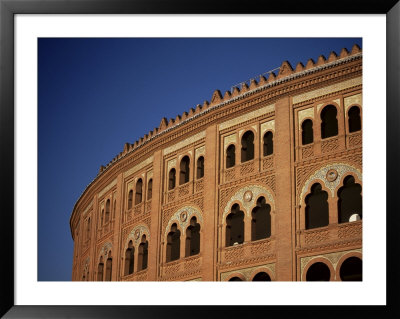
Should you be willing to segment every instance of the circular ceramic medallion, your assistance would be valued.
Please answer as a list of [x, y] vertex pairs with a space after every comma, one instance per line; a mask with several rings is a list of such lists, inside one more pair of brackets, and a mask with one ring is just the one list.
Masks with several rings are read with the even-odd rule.
[[327, 172], [326, 177], [326, 179], [330, 182], [332, 182], [337, 179], [338, 175], [338, 173], [335, 169], [331, 169]]
[[187, 212], [182, 212], [180, 216], [181, 221], [184, 222], [186, 221], [187, 217]]
[[135, 238], [138, 239], [140, 235], [140, 231], [138, 228], [135, 232]]
[[250, 202], [252, 198], [253, 195], [252, 192], [249, 190], [245, 192], [243, 198], [245, 201]]

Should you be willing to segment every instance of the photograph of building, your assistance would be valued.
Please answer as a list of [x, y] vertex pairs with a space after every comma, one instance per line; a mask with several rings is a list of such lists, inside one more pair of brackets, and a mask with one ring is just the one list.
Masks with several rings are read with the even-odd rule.
[[161, 118], [159, 126], [132, 144], [126, 143], [122, 151], [106, 165], [100, 167], [98, 174], [77, 199], [70, 218], [70, 228], [74, 244], [72, 276], [75, 281], [362, 281], [362, 52], [358, 44], [350, 48], [293, 66], [285, 60], [279, 68], [242, 83], [223, 93], [216, 89], [209, 100], [172, 119]]

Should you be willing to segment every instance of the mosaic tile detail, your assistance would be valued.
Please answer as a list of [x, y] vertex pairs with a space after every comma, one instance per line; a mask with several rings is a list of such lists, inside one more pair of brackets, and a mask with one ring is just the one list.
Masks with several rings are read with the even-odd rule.
[[265, 135], [263, 134], [269, 130], [273, 131], [274, 133], [275, 129], [275, 122], [276, 121], [272, 120], [261, 124], [261, 135]]
[[349, 88], [357, 86], [362, 84], [362, 77], [358, 77], [353, 79], [352, 79], [335, 84], [301, 94], [297, 95], [293, 97], [293, 104], [295, 104], [309, 100], [317, 97], [322, 96]]
[[150, 242], [150, 232], [147, 226], [143, 224], [139, 224], [132, 229], [128, 235], [125, 241], [125, 243], [124, 252], [128, 247], [129, 241], [132, 240], [133, 246], [138, 247], [141, 242], [142, 234], [146, 235], [146, 240]]
[[[182, 235], [185, 235], [186, 228], [189, 226], [190, 220], [192, 216], [196, 216], [197, 218], [197, 222], [201, 225], [203, 225], [203, 218], [201, 212], [197, 209], [191, 206], [186, 206], [175, 212], [175, 213], [170, 219], [165, 229], [164, 237], [166, 237], [170, 230], [173, 223], [178, 223], [182, 232]], [[182, 213], [186, 213], [185, 218], [181, 218]]]
[[110, 250], [112, 250], [112, 243], [110, 242], [106, 242], [102, 247], [99, 254], [98, 258], [99, 260], [101, 256], [102, 256], [106, 258], [107, 257]]
[[298, 112], [298, 117], [299, 129], [301, 132], [301, 125], [304, 119], [306, 118], [310, 118], [314, 119], [314, 108], [312, 107], [307, 109], [306, 109]]
[[[224, 221], [226, 217], [230, 212], [230, 209], [234, 201], [239, 201], [244, 209], [247, 216], [251, 216], [251, 210], [256, 204], [257, 200], [261, 195], [266, 196], [267, 202], [269, 202], [273, 211], [275, 210], [275, 205], [273, 197], [269, 191], [265, 188], [255, 185], [251, 185], [242, 188], [233, 195], [230, 199], [225, 207], [224, 212], [222, 217]], [[248, 192], [249, 190], [252, 194], [252, 199], [249, 201], [244, 201], [243, 199], [246, 192]]]
[[204, 156], [205, 154], [205, 146], [203, 146], [201, 147], [196, 149], [195, 152], [195, 159], [198, 160], [196, 159], [200, 156]]
[[193, 143], [205, 137], [205, 131], [200, 132], [186, 139], [171, 146], [164, 149], [163, 154], [166, 155], [167, 155], [175, 151]]
[[227, 278], [233, 274], [240, 274], [244, 276], [247, 281], [251, 280], [251, 277], [259, 268], [261, 272], [263, 268], [267, 268], [275, 278], [275, 263], [269, 263], [271, 264], [261, 265], [257, 266], [243, 269], [234, 270], [222, 273], [220, 274], [221, 281], [226, 281]]
[[333, 267], [336, 272], [336, 269], [338, 262], [342, 256], [351, 252], [357, 252], [362, 253], [362, 249], [352, 249], [354, 250], [336, 252], [332, 253], [318, 255], [314, 256], [311, 256], [300, 258], [300, 260], [301, 273], [302, 275], [304, 270], [310, 261], [311, 263], [313, 259], [320, 258], [324, 258], [330, 262], [333, 266]]
[[176, 165], [177, 161], [176, 159], [171, 159], [173, 160], [168, 161], [167, 168], [167, 174], [170, 170], [170, 169], [175, 167], [176, 169]]
[[108, 191], [113, 187], [116, 185], [117, 179], [114, 179], [111, 183], [106, 186], [103, 190], [99, 192], [98, 196], [99, 198], [101, 197]]
[[143, 161], [144, 162], [139, 163], [133, 167], [123, 173], [123, 176], [124, 178], [131, 175], [149, 164], [153, 162], [153, 156], [150, 156], [150, 157]]
[[185, 280], [189, 282], [192, 281], [202, 281], [202, 278], [194, 278], [196, 279], [187, 280]]
[[[360, 181], [362, 181], [362, 175], [360, 171], [356, 168], [350, 165], [342, 163], [333, 163], [335, 164], [330, 164], [320, 169], [310, 176], [305, 183], [300, 194], [300, 203], [302, 203], [306, 192], [310, 185], [317, 179], [323, 181], [326, 188], [328, 188], [331, 192], [331, 196], [334, 197], [335, 195], [335, 190], [339, 185], [341, 181], [341, 177], [349, 172], [353, 173], [357, 176]], [[332, 169], [336, 169], [338, 176], [334, 181], [330, 182], [326, 179], [327, 172]]]
[[356, 104], [362, 106], [362, 93], [354, 95], [344, 98], [345, 114], [347, 118], [348, 114], [347, 113], [350, 106]]
[[236, 125], [258, 117], [275, 110], [275, 104], [271, 104], [271, 105], [266, 106], [254, 111], [247, 113], [243, 115], [230, 120], [224, 122], [220, 124], [219, 125], [219, 129], [220, 131], [225, 129]]
[[233, 144], [237, 144], [237, 135], [235, 134], [231, 134], [233, 135], [226, 136], [224, 139], [224, 149], [225, 151], [228, 146], [229, 145], [233, 143]]

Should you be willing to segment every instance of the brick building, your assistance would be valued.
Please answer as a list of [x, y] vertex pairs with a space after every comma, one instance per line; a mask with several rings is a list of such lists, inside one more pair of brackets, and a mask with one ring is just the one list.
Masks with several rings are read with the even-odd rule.
[[174, 119], [163, 119], [158, 127], [133, 144], [125, 144], [124, 150], [105, 166], [101, 167], [98, 175], [86, 188], [75, 205], [70, 220], [74, 249], [72, 280], [87, 281], [197, 281], [249, 281], [362, 280], [362, 53], [356, 44], [350, 52], [343, 48], [339, 55], [332, 52], [327, 59], [321, 55], [315, 63], [311, 58], [305, 65], [299, 63], [294, 70], [288, 62], [283, 62], [278, 72], [247, 82], [223, 95], [216, 89], [211, 100]]

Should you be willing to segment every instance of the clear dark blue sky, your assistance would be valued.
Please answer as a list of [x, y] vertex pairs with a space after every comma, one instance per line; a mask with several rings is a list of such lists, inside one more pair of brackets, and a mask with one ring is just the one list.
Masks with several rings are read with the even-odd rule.
[[332, 50], [338, 53], [345, 46], [349, 51], [354, 43], [361, 45], [361, 38], [299, 38], [295, 39], [261, 38], [121, 38], [72, 38], [43, 38], [39, 40], [38, 63], [38, 122], [38, 277], [39, 281], [71, 281], [73, 248], [73, 243], [69, 227], [69, 220], [74, 204], [86, 187], [97, 175], [100, 165], [104, 165], [122, 150], [125, 142], [132, 143], [158, 126], [162, 117], [173, 118], [210, 98], [215, 89], [220, 89], [222, 94], [236, 84], [280, 66], [283, 60], [288, 60], [294, 68], [300, 60], [305, 65], [309, 58], [316, 60], [322, 53], [326, 58]]

